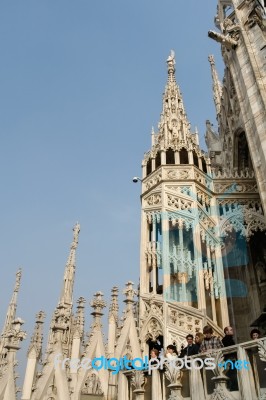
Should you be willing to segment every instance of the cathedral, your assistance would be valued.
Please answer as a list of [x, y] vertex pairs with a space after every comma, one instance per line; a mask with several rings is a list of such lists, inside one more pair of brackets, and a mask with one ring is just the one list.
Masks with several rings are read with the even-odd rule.
[[[200, 148], [198, 132], [192, 131], [175, 74], [175, 55], [172, 50], [166, 62], [166, 83], [158, 129], [153, 131], [150, 149], [145, 153], [142, 164], [142, 178], [133, 178], [141, 183], [140, 283], [136, 288], [129, 280], [123, 292], [125, 305], [122, 320], [119, 315], [118, 288], [113, 286], [108, 316], [108, 341], [104, 342], [102, 328], [102, 318], [107, 304], [101, 292], [96, 292], [91, 302], [92, 325], [88, 335], [84, 331], [85, 298], [80, 297], [74, 306], [73, 293], [76, 264], [75, 260], [80, 229], [77, 223], [73, 229], [73, 237], [63, 279], [63, 288], [50, 324], [47, 346], [43, 348], [44, 311], [40, 311], [36, 316], [36, 323], [31, 336], [22, 388], [18, 388], [16, 381], [17, 353], [25, 336], [22, 319], [16, 316], [17, 301], [22, 271], [17, 271], [15, 285], [0, 338], [0, 400], [205, 400], [243, 400], [266, 400], [266, 342], [263, 338], [266, 332], [266, 223], [264, 215], [266, 208], [266, 7], [264, 0], [218, 0], [215, 29], [208, 32], [208, 37], [220, 46], [225, 67], [223, 81], [219, 80], [213, 55], [209, 57], [218, 130], [214, 129], [211, 121], [206, 120], [206, 135], [207, 153]], [[216, 364], [213, 370], [193, 368], [174, 368], [167, 363], [160, 368], [141, 368], [133, 360], [145, 360], [148, 366], [150, 353], [156, 346], [164, 350], [170, 343], [180, 351], [186, 343], [186, 335], [202, 332], [205, 325], [212, 327], [215, 336], [223, 338], [225, 326], [234, 326], [236, 343], [234, 350], [238, 360], [249, 362], [250, 370], [237, 369], [237, 390], [230, 390], [227, 374], [222, 362], [229, 354], [225, 347], [212, 353]], [[260, 329], [262, 339], [250, 341], [251, 328]]]

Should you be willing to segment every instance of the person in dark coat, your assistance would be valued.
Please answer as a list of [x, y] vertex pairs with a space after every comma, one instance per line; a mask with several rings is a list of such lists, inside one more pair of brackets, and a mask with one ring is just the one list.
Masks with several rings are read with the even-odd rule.
[[179, 357], [182, 358], [184, 358], [185, 356], [189, 357], [198, 354], [199, 351], [198, 346], [193, 343], [193, 336], [192, 334], [188, 334], [186, 337], [186, 338], [188, 345], [183, 349], [182, 349]]
[[233, 328], [230, 326], [228, 326], [224, 328], [224, 331], [225, 335], [223, 339], [222, 338], [222, 342], [225, 348], [226, 347], [227, 347], [235, 345], [235, 342], [233, 337], [234, 333]]
[[[239, 390], [238, 385], [237, 374], [237, 370], [229, 365], [228, 364], [229, 369], [227, 369], [226, 374], [226, 376], [230, 379], [227, 383], [227, 389], [230, 391], [235, 391]], [[233, 337], [234, 333], [233, 329], [230, 325], [224, 328], [225, 337], [222, 340], [224, 347], [227, 347], [235, 345], [235, 342]], [[237, 352], [232, 352], [234, 353], [227, 354], [224, 356], [224, 360], [225, 364], [229, 359], [234, 364], [237, 360]]]

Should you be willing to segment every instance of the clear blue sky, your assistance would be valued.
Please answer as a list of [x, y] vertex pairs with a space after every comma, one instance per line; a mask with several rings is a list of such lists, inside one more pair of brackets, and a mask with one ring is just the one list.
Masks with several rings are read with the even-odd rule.
[[[133, 280], [137, 285], [139, 272], [140, 210], [140, 186], [132, 183], [132, 176], [141, 174], [140, 167], [143, 154], [150, 146], [150, 133], [152, 125], [157, 127], [162, 105], [162, 95], [167, 77], [165, 62], [172, 48], [176, 53], [176, 75], [182, 91], [186, 110], [193, 129], [196, 124], [203, 138], [206, 118], [216, 123], [212, 98], [210, 69], [207, 57], [211, 53], [219, 57], [219, 45], [207, 37], [207, 31], [213, 28], [213, 21], [216, 10], [216, 2], [212, 0], [114, 0], [103, 1], [83, 0], [74, 1], [64, 0], [19, 0], [1, 2], [0, 25], [1, 59], [0, 68], [1, 195], [0, 199], [1, 217], [0, 325], [4, 323], [5, 312], [13, 289], [15, 273], [19, 266], [23, 267], [22, 284], [19, 299], [18, 315], [26, 321], [25, 328], [28, 332], [28, 338], [23, 345], [25, 353], [32, 332], [35, 313], [41, 309], [47, 313], [46, 330], [61, 290], [64, 268], [72, 238], [72, 227], [78, 219], [81, 225], [75, 285], [75, 299], [82, 295], [89, 301], [96, 290], [102, 290], [108, 300], [112, 285], [118, 285], [122, 290], [127, 279]], [[223, 69], [220, 63], [220, 77]], [[90, 322], [87, 318], [86, 330]], [[90, 309], [87, 303], [87, 315]]]

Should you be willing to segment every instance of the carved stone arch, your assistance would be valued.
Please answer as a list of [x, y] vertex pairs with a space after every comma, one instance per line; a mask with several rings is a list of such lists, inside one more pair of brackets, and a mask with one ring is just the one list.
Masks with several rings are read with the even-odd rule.
[[163, 329], [162, 324], [159, 320], [159, 319], [153, 316], [151, 316], [144, 324], [142, 328], [142, 330], [141, 337], [142, 341], [147, 341], [150, 339], [151, 339], [155, 341], [159, 336], [163, 336]]
[[146, 176], [150, 175], [152, 171], [152, 161], [150, 157], [147, 161], [146, 166]]
[[202, 156], [202, 168], [203, 172], [207, 173], [207, 164], [206, 157], [204, 156]]
[[166, 151], [166, 164], [175, 164], [175, 156], [174, 149], [172, 147], [168, 147], [168, 149]]
[[155, 169], [156, 169], [161, 166], [161, 152], [158, 150], [155, 156]]
[[199, 163], [198, 159], [199, 157], [196, 150], [193, 150], [192, 154], [193, 156], [193, 164], [198, 167], [199, 167]]
[[234, 229], [235, 231], [236, 232], [240, 232], [240, 235], [246, 237], [247, 235], [246, 229], [244, 223], [244, 221], [243, 212], [240, 210], [233, 213], [232, 213], [226, 218], [221, 221], [220, 230], [221, 236], [223, 237], [227, 236], [228, 233], [233, 231]]
[[182, 147], [180, 150], [180, 164], [189, 164], [188, 152], [186, 148]]
[[245, 221], [247, 225], [246, 228], [246, 235], [248, 240], [255, 232], [260, 231], [265, 231], [266, 229], [266, 223], [264, 215], [261, 214], [257, 212], [251, 211], [247, 209], [245, 211]]

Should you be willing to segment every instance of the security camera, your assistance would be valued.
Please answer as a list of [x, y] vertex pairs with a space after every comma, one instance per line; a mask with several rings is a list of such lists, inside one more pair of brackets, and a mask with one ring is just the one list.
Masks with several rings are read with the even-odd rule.
[[140, 181], [142, 180], [138, 177], [133, 177], [133, 179], [132, 179], [134, 183], [138, 183], [136, 182]]

